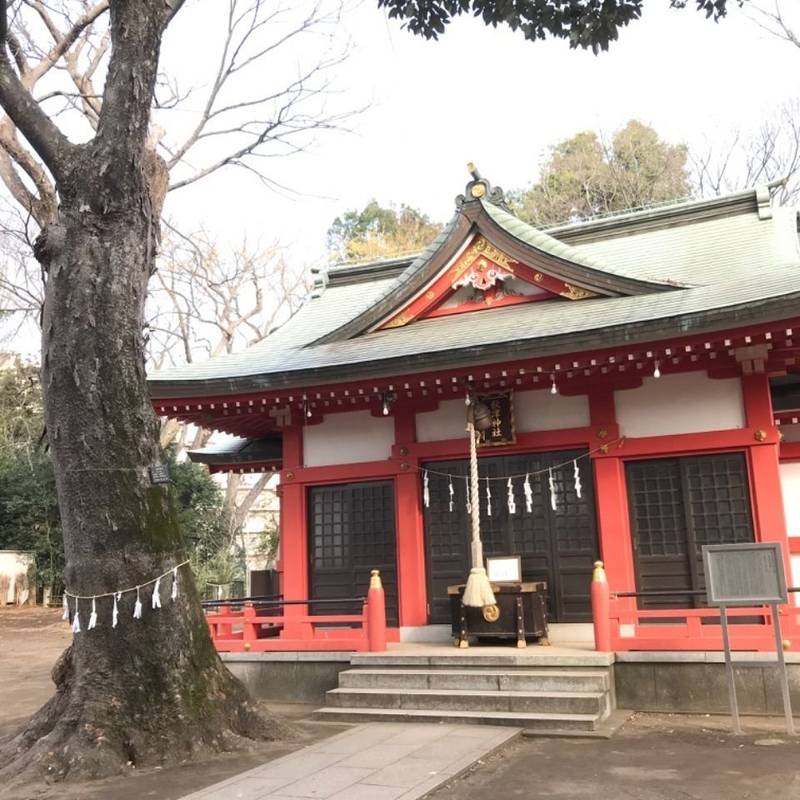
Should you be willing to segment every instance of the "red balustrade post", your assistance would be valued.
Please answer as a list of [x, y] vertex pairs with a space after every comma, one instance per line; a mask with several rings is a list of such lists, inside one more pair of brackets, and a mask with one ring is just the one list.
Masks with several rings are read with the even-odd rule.
[[595, 561], [592, 579], [591, 594], [595, 647], [596, 651], [611, 651], [610, 607], [610, 594], [608, 582], [602, 561]]
[[378, 569], [371, 571], [370, 585], [367, 598], [367, 628], [368, 648], [370, 652], [382, 652], [386, 650], [387, 635], [386, 630], [386, 619], [385, 594]]
[[[221, 622], [217, 624], [217, 634], [220, 639], [231, 639], [233, 626], [231, 622]], [[218, 613], [222, 619], [230, 619], [231, 612], [228, 606], [222, 606], [223, 611], [218, 611]]]
[[255, 608], [252, 603], [245, 603], [244, 608], [243, 636], [244, 650], [250, 650], [253, 642], [257, 640], [257, 636], [256, 625], [258, 621]]
[[212, 618], [209, 618], [208, 612], [204, 611], [206, 618], [206, 622], [208, 626], [209, 630], [210, 637], [216, 648], [217, 630], [216, 625]]

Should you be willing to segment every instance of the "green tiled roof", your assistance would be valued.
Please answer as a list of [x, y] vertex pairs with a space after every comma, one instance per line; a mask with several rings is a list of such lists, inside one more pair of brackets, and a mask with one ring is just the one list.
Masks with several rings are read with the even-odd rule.
[[[406, 326], [325, 341], [375, 308], [390, 303], [444, 245], [454, 228], [465, 229], [457, 214], [433, 244], [410, 264], [402, 260], [376, 267], [372, 280], [369, 266], [336, 269], [326, 289], [308, 301], [282, 328], [260, 343], [243, 352], [159, 373], [149, 378], [154, 397], [174, 398], [306, 385], [370, 375], [382, 375], [514, 357], [546, 355], [726, 327], [750, 321], [767, 321], [796, 315], [800, 301], [800, 252], [795, 211], [779, 208], [766, 213], [753, 192], [737, 194], [729, 204], [722, 200], [676, 206], [676, 214], [643, 212], [640, 216], [628, 215], [618, 225], [570, 226], [550, 234], [533, 230], [500, 207], [483, 200], [486, 213], [510, 235], [583, 269], [684, 288], [586, 300], [526, 304], [418, 321]], [[566, 245], [554, 233], [570, 240]]]
[[[492, 202], [482, 199], [481, 204], [486, 213], [502, 228], [522, 242], [540, 251], [556, 258], [576, 264], [594, 272], [621, 276], [636, 280], [642, 280], [642, 275], [635, 270], [621, 270], [615, 260], [602, 257], [585, 248], [577, 248], [559, 240], [545, 231], [539, 230]], [[665, 282], [660, 279], [647, 280], [655, 284]]]

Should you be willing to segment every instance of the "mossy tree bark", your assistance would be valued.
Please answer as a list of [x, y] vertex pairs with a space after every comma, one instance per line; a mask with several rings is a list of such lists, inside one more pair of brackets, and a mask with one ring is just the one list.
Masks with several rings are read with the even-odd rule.
[[[97, 136], [87, 144], [74, 145], [66, 139], [25, 90], [10, 65], [6, 46], [0, 56], [0, 104], [42, 157], [55, 177], [60, 201], [58, 211], [37, 240], [35, 252], [46, 276], [42, 355], [42, 376], [48, 437], [55, 467], [67, 563], [64, 583], [72, 593], [89, 596], [144, 583], [184, 560], [182, 540], [166, 487], [150, 485], [147, 467], [159, 461], [157, 420], [150, 405], [145, 376], [143, 329], [145, 296], [158, 242], [159, 216], [166, 186], [166, 165], [145, 145], [162, 33], [176, 7], [163, 0], [111, 0], [112, 51]], [[161, 584], [162, 610], [150, 610], [152, 586], [142, 590], [143, 619], [132, 619], [135, 595], [125, 595], [119, 605], [119, 627], [111, 629], [112, 598], [97, 600], [98, 626], [86, 632], [91, 603], [80, 601], [83, 628], [53, 670], [58, 692], [0, 752], [0, 780], [37, 767], [51, 777], [108, 775], [129, 764], [142, 765], [181, 760], [201, 749], [226, 747], [236, 736], [260, 737], [276, 731], [249, 703], [244, 689], [222, 665], [212, 645], [188, 568], [180, 571], [178, 600], [170, 600], [170, 580]]]

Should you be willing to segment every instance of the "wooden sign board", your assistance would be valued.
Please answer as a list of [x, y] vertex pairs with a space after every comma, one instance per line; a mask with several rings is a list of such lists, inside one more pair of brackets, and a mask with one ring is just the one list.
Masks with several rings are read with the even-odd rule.
[[781, 546], [778, 542], [717, 545], [707, 545], [702, 548], [708, 604], [712, 606], [744, 606], [779, 603], [786, 603], [788, 599]]
[[488, 429], [479, 433], [478, 443], [479, 447], [502, 445], [515, 443], [515, 433], [513, 407], [513, 391], [506, 391], [478, 396], [478, 400], [483, 403], [489, 408], [491, 416], [491, 424]]

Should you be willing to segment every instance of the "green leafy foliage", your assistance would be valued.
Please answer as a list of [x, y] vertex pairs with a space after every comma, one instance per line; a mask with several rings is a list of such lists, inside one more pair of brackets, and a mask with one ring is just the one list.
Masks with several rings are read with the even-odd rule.
[[[379, 7], [387, 9], [390, 17], [401, 20], [412, 33], [434, 40], [444, 33], [448, 24], [457, 17], [468, 13], [494, 28], [501, 24], [522, 33], [525, 39], [533, 41], [553, 37], [567, 40], [572, 48], [592, 49], [595, 53], [608, 49], [610, 43], [618, 38], [620, 29], [641, 16], [644, 0], [414, 0], [378, 0]], [[725, 16], [729, 3], [741, 5], [748, 0], [693, 0], [667, 0], [672, 8], [682, 8], [692, 3], [697, 9], [716, 21]]]
[[685, 146], [669, 144], [661, 139], [653, 128], [632, 119], [614, 134], [607, 144], [594, 131], [583, 131], [554, 146], [540, 168], [540, 180], [527, 189], [510, 193], [512, 205], [519, 216], [535, 226], [543, 226], [560, 222], [585, 219], [595, 215], [651, 205], [687, 197], [691, 190], [687, 166], [687, 150]]
[[209, 584], [227, 584], [244, 579], [244, 553], [238, 544], [222, 490], [205, 468], [188, 460], [178, 460], [175, 445], [168, 447], [163, 454], [164, 461], [168, 466], [172, 483], [171, 487], [178, 510], [179, 525], [185, 537], [197, 582], [201, 589]]
[[441, 225], [432, 221], [423, 213], [406, 205], [383, 207], [374, 198], [361, 210], [350, 210], [334, 220], [327, 233], [328, 247], [334, 261], [348, 261], [385, 258], [417, 252], [429, 244], [441, 229]]
[[37, 582], [59, 592], [64, 561], [61, 528], [52, 464], [43, 444], [44, 423], [38, 372], [35, 367], [18, 363], [11, 368], [0, 370], [0, 548], [36, 552]]
[[[44, 444], [44, 429], [42, 399], [37, 367], [17, 363], [9, 368], [0, 370], [0, 549], [33, 551], [36, 555], [36, 581], [57, 593], [61, 592], [64, 555], [60, 517], [53, 468]], [[177, 459], [175, 448], [171, 446], [162, 455], [169, 468], [172, 481], [170, 489], [176, 502], [179, 521], [200, 587], [209, 582], [227, 583], [243, 578], [243, 560], [241, 552], [235, 545], [231, 522], [220, 487], [202, 466]]]

